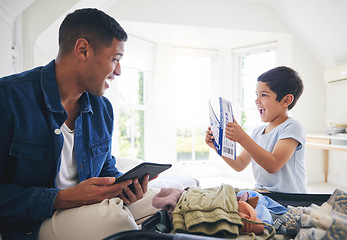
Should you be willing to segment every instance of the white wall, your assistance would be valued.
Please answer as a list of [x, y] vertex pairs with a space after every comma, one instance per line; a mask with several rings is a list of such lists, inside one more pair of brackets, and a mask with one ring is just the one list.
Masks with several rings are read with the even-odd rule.
[[[240, 29], [250, 31], [274, 33], [280, 33], [288, 36], [271, 40], [277, 41], [279, 47], [278, 64], [290, 66], [297, 70], [300, 74], [304, 81], [305, 87], [304, 93], [297, 106], [293, 110], [293, 115], [305, 124], [306, 132], [318, 132], [323, 130], [325, 126], [324, 122], [325, 116], [326, 97], [325, 86], [323, 79], [323, 66], [307, 48], [296, 34], [271, 7], [265, 4], [254, 3], [245, 1], [233, 1], [217, 0], [212, 2], [205, 0], [196, 0], [186, 1], [182, 0], [170, 1], [151, 0], [147, 1], [135, 0], [123, 0], [114, 5], [115, 6], [108, 11], [118, 20], [158, 23], [175, 24], [180, 24], [188, 26], [211, 27], [230, 29]], [[230, 69], [225, 67], [220, 76], [225, 75]]]
[[12, 25], [11, 25], [2, 18], [0, 16], [0, 30], [1, 34], [0, 43], [0, 50], [1, 54], [0, 61], [0, 76], [4, 76], [7, 75], [12, 74], [12, 50], [13, 34]]
[[[36, 42], [38, 38], [38, 36], [59, 18], [65, 14], [78, 0], [63, 0], [57, 1], [37, 0], [23, 12], [23, 20], [24, 44], [24, 53], [23, 70], [30, 69], [38, 65], [46, 64], [48, 59], [45, 53], [41, 49], [36, 46]], [[49, 41], [55, 41], [56, 45], [58, 42], [57, 36], [52, 40], [46, 40]], [[53, 53], [54, 57], [57, 53]], [[45, 59], [40, 59], [41, 56]]]
[[[346, 123], [347, 121], [347, 108], [344, 106], [347, 101], [347, 85], [346, 81], [341, 83], [331, 84], [326, 84], [327, 90], [327, 114], [326, 116], [327, 120]], [[337, 185], [347, 188], [347, 178], [346, 174], [347, 170], [347, 152], [329, 151], [329, 166], [328, 181]]]
[[[109, 11], [118, 21], [129, 21], [172, 24], [180, 24], [188, 26], [211, 27], [230, 29], [239, 29], [251, 31], [275, 33], [281, 33], [284, 37], [271, 40], [278, 41], [278, 64], [290, 66], [297, 70], [300, 74], [305, 84], [305, 91], [297, 106], [292, 111], [293, 116], [303, 123], [308, 133], [324, 131], [325, 126], [324, 121], [325, 117], [326, 97], [325, 85], [323, 79], [323, 66], [308, 49], [297, 35], [282, 19], [277, 13], [266, 4], [262, 4], [240, 1], [229, 1], [217, 0], [210, 4], [210, 1], [198, 0], [185, 1], [183, 0], [171, 1], [149, 0], [151, 1], [132, 0], [120, 1], [116, 4]], [[157, 60], [158, 64], [156, 68], [158, 72], [156, 79], [158, 85], [164, 85], [169, 77], [170, 62], [166, 61], [170, 56], [170, 50], [171, 45], [168, 43], [159, 43]], [[232, 94], [232, 86], [227, 87], [228, 82], [220, 83], [216, 82], [219, 87], [217, 95], [228, 96], [229, 99]], [[166, 100], [161, 97], [166, 94], [156, 92], [152, 100], [157, 104], [152, 106], [157, 107], [155, 111], [159, 113], [162, 105]], [[232, 69], [228, 66], [224, 65], [220, 69], [219, 75], [224, 79], [232, 79]], [[318, 172], [321, 176], [323, 181], [323, 168], [315, 162], [308, 161], [308, 167], [309, 171]], [[164, 156], [168, 156], [165, 152], [166, 147], [158, 147], [152, 156], [154, 160], [159, 160]], [[225, 58], [228, 51], [232, 49], [222, 48], [220, 58]], [[321, 155], [317, 154], [315, 161], [323, 161]], [[310, 181], [316, 181], [317, 179], [308, 174]], [[161, 112], [164, 122], [170, 120], [165, 118], [166, 115]], [[158, 139], [159, 135], [168, 131], [163, 131], [154, 138]], [[309, 150], [306, 158], [311, 159]], [[174, 144], [169, 139], [167, 144]], [[169, 86], [166, 84], [166, 90], [169, 91]], [[166, 124], [161, 130], [165, 129]], [[171, 133], [171, 137], [175, 136]]]
[[[245, 1], [223, 0], [187, 0], [119, 0], [107, 12], [112, 15], [119, 21], [129, 21], [216, 28], [220, 29], [241, 30], [283, 35], [281, 37], [269, 39], [269, 41], [277, 41], [279, 53], [278, 57], [279, 65], [291, 66], [298, 71], [304, 81], [305, 87], [304, 93], [297, 105], [292, 111], [294, 117], [303, 123], [307, 133], [325, 132], [325, 120], [329, 115], [340, 114], [339, 107], [341, 103], [327, 97], [326, 86], [323, 80], [323, 66], [295, 32], [287, 24], [269, 5]], [[173, 144], [174, 130], [170, 127], [170, 118], [163, 112], [173, 99], [168, 98], [170, 94], [170, 81], [171, 50], [172, 44], [158, 41], [156, 45], [155, 87], [149, 90], [151, 97], [151, 107], [149, 111], [154, 119], [163, 119], [157, 125], [152, 121], [150, 146], [151, 151], [146, 153], [152, 161], [171, 161], [165, 149], [166, 144]], [[38, 35], [47, 28], [56, 19], [60, 17], [77, 1], [64, 0], [59, 2], [55, 1], [38, 0], [23, 13], [24, 27], [24, 55], [24, 69], [32, 68], [36, 63], [49, 61], [49, 56], [35, 46]], [[0, 51], [2, 55], [0, 59], [0, 76], [11, 73], [11, 55], [12, 27], [0, 18], [0, 28], [3, 36], [0, 40]], [[322, 154], [317, 150], [308, 149], [306, 156], [309, 182], [323, 181], [323, 162]], [[233, 75], [232, 67], [225, 63], [218, 74], [224, 79], [231, 79]], [[228, 58], [231, 52], [228, 47], [211, 46], [221, 51], [220, 60]], [[337, 172], [341, 162], [345, 156], [338, 156], [333, 161], [331, 169], [332, 173]], [[347, 182], [346, 170], [342, 170], [335, 181]], [[166, 142], [162, 141], [161, 137], [164, 132], [169, 137]], [[227, 88], [219, 88], [222, 95], [226, 94]], [[225, 86], [225, 83], [217, 83], [218, 86]], [[328, 97], [332, 94], [333, 90], [329, 90]], [[334, 96], [339, 100], [339, 96], [334, 92]]]

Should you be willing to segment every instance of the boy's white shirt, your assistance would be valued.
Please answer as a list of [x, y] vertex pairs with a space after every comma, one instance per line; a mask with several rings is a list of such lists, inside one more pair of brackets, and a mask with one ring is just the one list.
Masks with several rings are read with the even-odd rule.
[[289, 117], [287, 120], [268, 133], [264, 134], [263, 135], [266, 125], [256, 128], [252, 134], [252, 139], [259, 145], [267, 151], [272, 152], [278, 140], [282, 139], [291, 138], [295, 140], [299, 143], [294, 153], [285, 165], [277, 172], [273, 174], [269, 173], [259, 165], [252, 159], [253, 174], [256, 181], [256, 188], [264, 188], [270, 191], [278, 192], [297, 193], [307, 193], [306, 181], [305, 159], [304, 161], [305, 153], [305, 133], [303, 125], [299, 122]]

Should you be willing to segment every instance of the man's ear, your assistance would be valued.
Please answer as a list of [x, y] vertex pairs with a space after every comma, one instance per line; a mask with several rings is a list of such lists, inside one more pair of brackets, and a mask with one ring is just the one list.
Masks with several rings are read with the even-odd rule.
[[285, 107], [288, 107], [294, 100], [294, 96], [292, 94], [288, 94], [282, 98], [282, 103], [283, 103]]
[[81, 60], [86, 60], [88, 56], [90, 50], [90, 46], [87, 40], [83, 38], [79, 38], [76, 42], [75, 44], [74, 51], [75, 56], [76, 56]]

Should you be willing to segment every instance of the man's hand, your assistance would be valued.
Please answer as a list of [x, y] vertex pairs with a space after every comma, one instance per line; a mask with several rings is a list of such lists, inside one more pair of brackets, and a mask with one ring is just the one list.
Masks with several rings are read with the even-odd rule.
[[[63, 189], [59, 191], [55, 200], [53, 207], [55, 209], [66, 209], [90, 204], [99, 203], [105, 199], [109, 199], [113, 197], [117, 196], [126, 188], [132, 183], [132, 180], [128, 180], [117, 183], [115, 183], [115, 177], [95, 177], [86, 180], [73, 187], [67, 189]], [[146, 192], [147, 190], [147, 184], [146, 186]]]
[[144, 194], [146, 193], [148, 189], [149, 175], [146, 175], [143, 179], [141, 184], [137, 178], [133, 180], [134, 192], [128, 187], [124, 188], [122, 192], [117, 196], [122, 199], [125, 204], [129, 204], [137, 201], [143, 198]]

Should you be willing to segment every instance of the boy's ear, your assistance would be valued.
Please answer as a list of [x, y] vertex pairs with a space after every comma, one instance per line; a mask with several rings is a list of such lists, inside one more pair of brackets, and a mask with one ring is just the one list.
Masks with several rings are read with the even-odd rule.
[[294, 96], [292, 94], [288, 94], [282, 98], [282, 103], [283, 103], [285, 107], [288, 107], [294, 100]]

